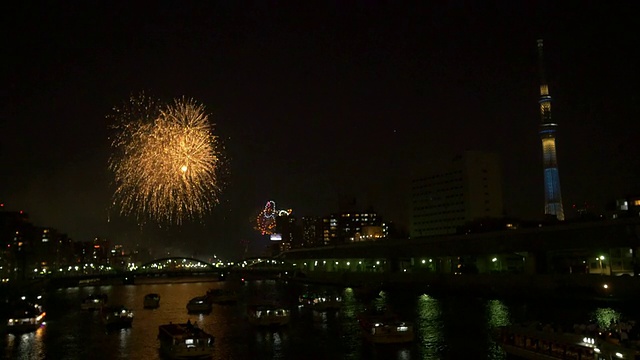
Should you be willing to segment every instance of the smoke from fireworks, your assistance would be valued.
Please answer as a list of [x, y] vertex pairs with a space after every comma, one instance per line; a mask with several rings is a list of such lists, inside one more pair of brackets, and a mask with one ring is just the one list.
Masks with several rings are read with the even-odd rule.
[[217, 172], [220, 161], [217, 136], [214, 136], [204, 106], [191, 99], [177, 99], [171, 104], [163, 105], [142, 95], [130, 99], [128, 104], [115, 111], [113, 127], [116, 133], [112, 141], [113, 153], [109, 161], [109, 167], [115, 175], [115, 190], [112, 204], [119, 206], [122, 215], [135, 215], [139, 221], [150, 220], [180, 224], [186, 219], [199, 218], [216, 204], [220, 188], [217, 181]]

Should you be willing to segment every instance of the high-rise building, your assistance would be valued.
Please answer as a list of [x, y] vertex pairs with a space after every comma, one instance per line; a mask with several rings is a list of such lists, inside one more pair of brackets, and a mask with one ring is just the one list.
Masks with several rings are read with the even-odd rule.
[[640, 217], [640, 195], [633, 196], [629, 196], [615, 200], [615, 206], [611, 215], [610, 215], [612, 219], [624, 218], [633, 217]]
[[34, 227], [36, 234], [32, 244], [32, 256], [28, 270], [41, 275], [51, 273], [65, 265], [69, 266], [73, 261], [73, 253], [72, 240], [65, 234], [61, 233], [56, 229], [52, 228]]
[[454, 234], [460, 231], [466, 225], [479, 219], [500, 218], [504, 216], [504, 211], [502, 189], [502, 173], [499, 156], [493, 153], [474, 151], [467, 151], [463, 155], [457, 156], [451, 161], [438, 164], [432, 168], [421, 171], [422, 175], [418, 176], [412, 181], [411, 198], [411, 214], [410, 237], [434, 236]]
[[34, 227], [29, 220], [27, 213], [22, 211], [5, 211], [3, 204], [0, 204], [0, 275], [3, 282], [11, 280], [24, 280], [29, 273], [27, 269], [35, 237], [35, 232]]
[[382, 222], [380, 217], [372, 210], [360, 213], [346, 213], [340, 214], [340, 225], [339, 236], [343, 243], [347, 243], [359, 241], [374, 240], [382, 238]]
[[347, 212], [331, 215], [323, 218], [321, 223], [322, 245], [332, 245], [363, 241], [368, 241], [380, 239], [384, 237], [384, 233], [383, 224], [380, 216], [372, 210], [362, 212]]
[[311, 216], [306, 216], [302, 218], [302, 247], [309, 247], [320, 246], [323, 244], [321, 231], [322, 227], [322, 223], [320, 218]]
[[281, 235], [281, 240], [279, 243], [280, 251], [285, 251], [297, 247], [301, 247], [302, 243], [301, 232], [298, 228], [296, 217], [290, 212], [281, 211], [275, 219], [275, 233]]
[[554, 216], [562, 222], [565, 218], [561, 195], [556, 148], [556, 138], [557, 124], [552, 121], [551, 114], [551, 99], [544, 69], [543, 48], [543, 39], [537, 41], [539, 61], [540, 83], [540, 97], [539, 101], [541, 117], [541, 121], [539, 133], [542, 143], [544, 178], [545, 208], [544, 210], [545, 214]]
[[328, 217], [324, 217], [322, 220], [321, 225], [322, 241], [322, 245], [335, 245], [339, 243], [338, 239], [339, 227], [339, 218], [337, 215], [333, 214]]

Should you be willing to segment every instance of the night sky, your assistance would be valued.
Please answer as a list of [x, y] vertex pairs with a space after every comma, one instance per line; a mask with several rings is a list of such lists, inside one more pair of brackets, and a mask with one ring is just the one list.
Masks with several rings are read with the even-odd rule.
[[[617, 197], [640, 192], [640, 107], [637, 2], [484, 1], [380, 2], [242, 2], [183, 1], [151, 2], [99, 1], [93, 2], [15, 2], [2, 10], [3, 83], [0, 116], [0, 198], [5, 210], [26, 210], [35, 225], [54, 227], [80, 242], [103, 236], [115, 243], [151, 245], [186, 255], [240, 257], [242, 241], [250, 241], [250, 252], [259, 253], [268, 242], [252, 229], [252, 220], [267, 200], [274, 200], [279, 208], [292, 208], [297, 218], [308, 215], [324, 216], [337, 211], [341, 199], [356, 198], [360, 209], [374, 208], [383, 218], [408, 228], [410, 175], [430, 158], [449, 158], [465, 150], [497, 151], [503, 158], [506, 215], [527, 219], [540, 218], [544, 204], [539, 123], [536, 38], [544, 38], [547, 73], [553, 102], [551, 115], [559, 125], [557, 148], [564, 205], [568, 219], [575, 215], [571, 205], [589, 203], [597, 212]], [[110, 152], [108, 115], [129, 97], [142, 91], [166, 101], [185, 95], [205, 104], [229, 157], [229, 183], [220, 197], [220, 204], [200, 222], [178, 226], [136, 225], [135, 219], [122, 217], [110, 207], [112, 176], [106, 167]]]

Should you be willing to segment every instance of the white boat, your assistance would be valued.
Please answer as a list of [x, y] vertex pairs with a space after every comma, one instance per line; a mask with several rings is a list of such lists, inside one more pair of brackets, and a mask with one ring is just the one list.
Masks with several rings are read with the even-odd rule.
[[103, 307], [101, 311], [102, 320], [105, 325], [110, 328], [122, 328], [131, 327], [134, 317], [133, 311], [122, 306], [117, 306], [115, 307]]
[[206, 296], [200, 296], [191, 299], [187, 305], [187, 309], [189, 313], [208, 313], [212, 311], [212, 305], [208, 300]]
[[215, 338], [198, 327], [189, 322], [184, 324], [167, 324], [159, 326], [159, 330], [158, 339], [160, 343], [160, 351], [166, 356], [173, 359], [184, 359], [209, 358], [213, 356], [214, 348], [214, 342]]
[[599, 337], [581, 334], [558, 332], [547, 330], [533, 326], [511, 325], [498, 328], [496, 334], [496, 341], [502, 348], [505, 354], [523, 359], [624, 359], [640, 359], [640, 348], [634, 348], [615, 343]]
[[84, 299], [81, 305], [81, 310], [98, 310], [105, 306], [108, 298], [106, 294], [92, 294]]
[[44, 318], [45, 320], [46, 313], [42, 308], [42, 306], [35, 304], [26, 303], [24, 304], [16, 304], [14, 308], [11, 311], [6, 323], [6, 331], [10, 333], [21, 333], [35, 331], [40, 327], [45, 325]]
[[326, 293], [306, 293], [299, 297], [299, 302], [301, 306], [310, 308], [316, 311], [326, 311], [339, 310], [342, 305], [342, 297], [338, 294], [328, 292]]
[[363, 335], [369, 342], [380, 344], [392, 344], [413, 342], [415, 337], [412, 323], [400, 320], [395, 314], [384, 311], [372, 311], [361, 314], [358, 318], [359, 323], [363, 331]]
[[272, 304], [259, 304], [257, 305], [250, 305], [248, 308], [248, 320], [251, 325], [258, 326], [281, 326], [288, 325], [290, 321], [290, 310], [284, 308], [280, 306]]
[[146, 309], [151, 309], [158, 308], [159, 306], [160, 299], [160, 295], [159, 295], [155, 293], [151, 293], [145, 295], [143, 303], [143, 307]]
[[234, 303], [238, 301], [238, 294], [236, 291], [227, 289], [212, 289], [207, 292], [207, 298], [211, 303], [222, 304], [229, 304]]

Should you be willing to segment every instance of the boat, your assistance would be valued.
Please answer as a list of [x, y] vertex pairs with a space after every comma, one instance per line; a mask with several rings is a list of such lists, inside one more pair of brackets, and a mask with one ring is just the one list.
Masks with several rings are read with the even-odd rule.
[[310, 308], [315, 311], [327, 311], [338, 310], [341, 308], [343, 299], [340, 295], [328, 292], [322, 293], [315, 293], [309, 292], [304, 294], [299, 297], [299, 304], [303, 307]]
[[589, 359], [625, 359], [640, 360], [640, 349], [621, 345], [602, 337], [575, 333], [557, 332], [531, 324], [517, 325], [502, 326], [496, 329], [496, 341], [507, 356], [514, 356], [524, 359], [578, 359], [582, 360]]
[[98, 310], [105, 306], [108, 298], [106, 294], [91, 294], [82, 301], [81, 308], [83, 310]]
[[106, 306], [102, 308], [101, 313], [103, 322], [107, 327], [112, 328], [122, 328], [131, 327], [134, 317], [133, 311], [123, 306]]
[[288, 325], [290, 320], [290, 310], [284, 308], [284, 307], [274, 304], [256, 304], [248, 306], [248, 320], [251, 325], [264, 327], [273, 326], [281, 326]]
[[165, 324], [159, 326], [158, 339], [160, 343], [160, 350], [166, 357], [174, 359], [184, 359], [209, 358], [213, 356], [215, 338], [201, 329], [197, 325], [191, 324], [189, 320], [186, 324]]
[[238, 301], [238, 294], [236, 291], [227, 289], [212, 289], [207, 292], [207, 298], [211, 303], [222, 304], [229, 304], [234, 303]]
[[364, 338], [369, 341], [376, 344], [396, 344], [412, 342], [415, 338], [413, 324], [410, 322], [400, 320], [397, 315], [387, 310], [370, 309], [358, 316], [358, 321], [363, 333]]
[[143, 307], [146, 309], [154, 309], [159, 307], [160, 297], [161, 296], [155, 293], [150, 293], [145, 295], [143, 303]]
[[212, 311], [212, 305], [208, 300], [206, 296], [200, 296], [193, 298], [189, 301], [187, 305], [187, 309], [189, 313], [208, 313]]
[[45, 325], [45, 318], [46, 314], [41, 305], [29, 303], [16, 303], [10, 310], [9, 316], [6, 322], [6, 332], [13, 333], [22, 333], [34, 331]]

